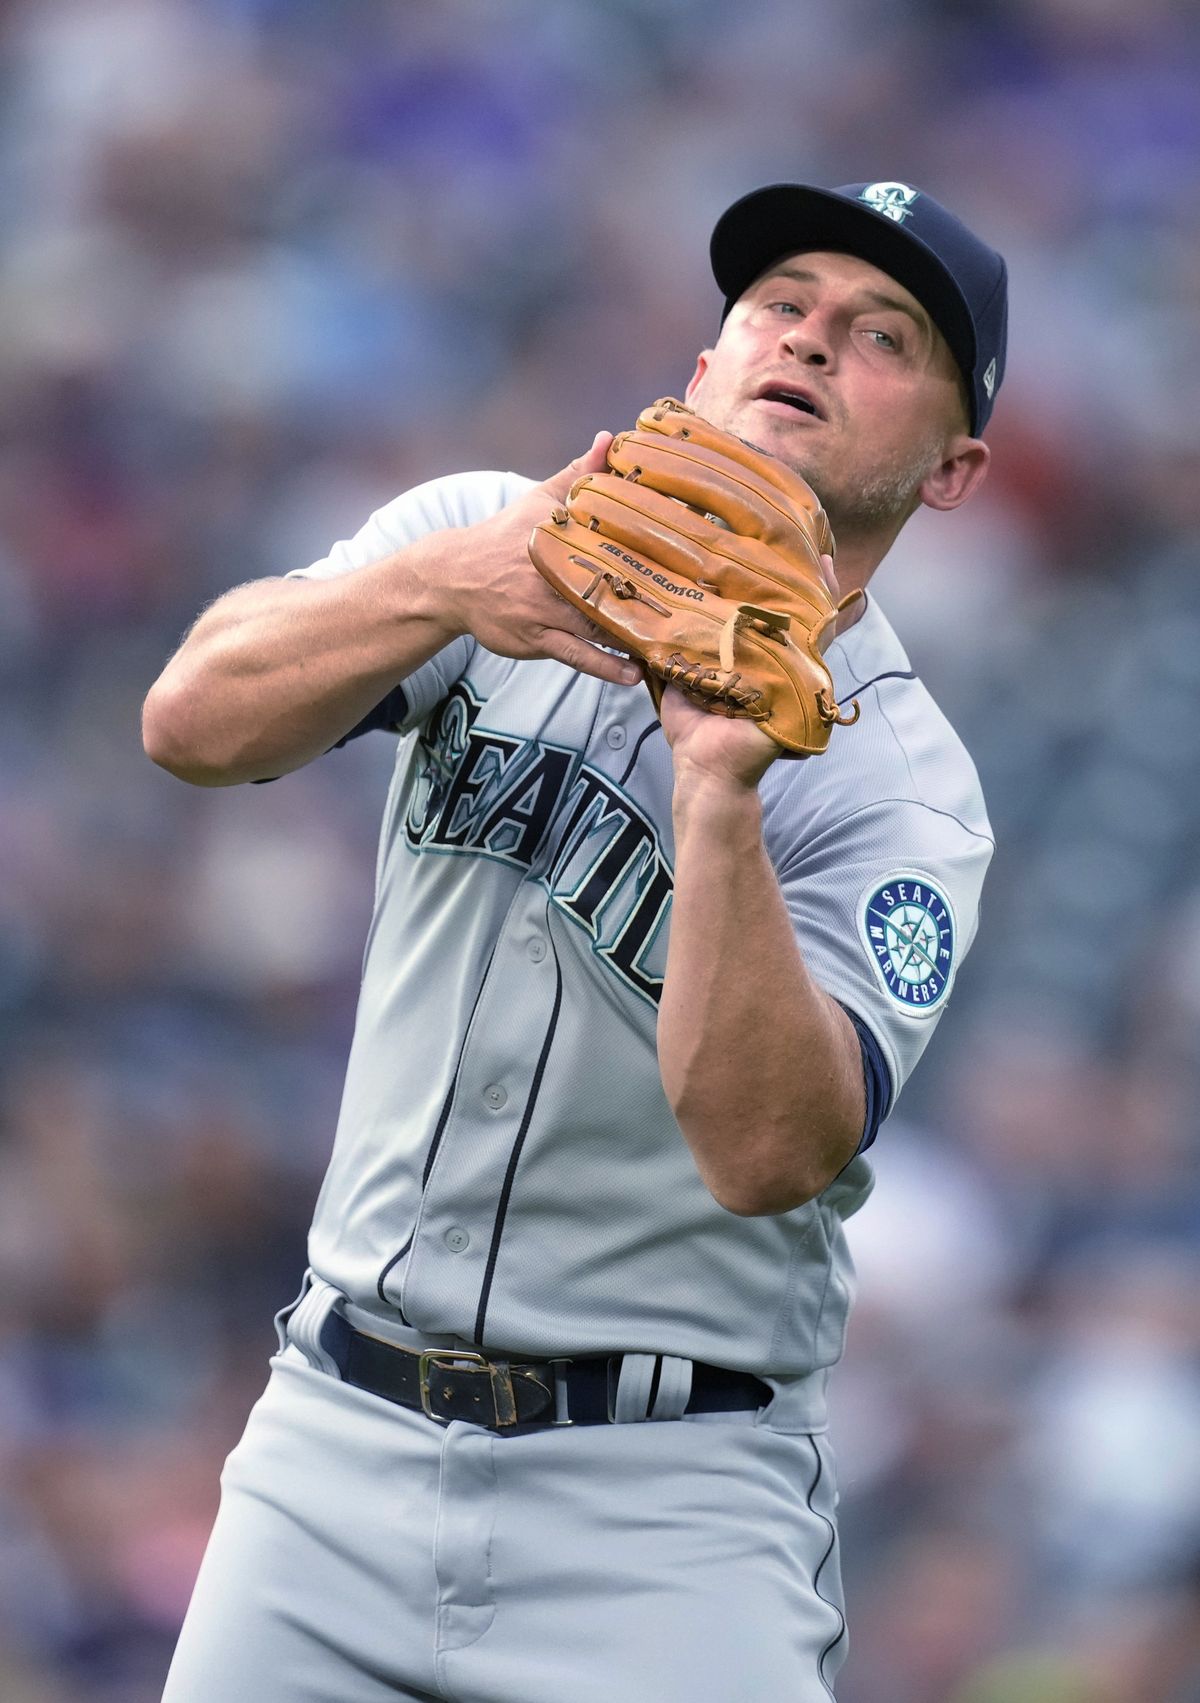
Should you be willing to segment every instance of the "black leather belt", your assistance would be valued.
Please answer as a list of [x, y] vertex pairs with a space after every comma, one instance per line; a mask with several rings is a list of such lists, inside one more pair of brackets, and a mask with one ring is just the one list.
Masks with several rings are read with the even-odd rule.
[[[515, 1362], [458, 1349], [412, 1350], [356, 1331], [339, 1312], [331, 1312], [322, 1327], [321, 1344], [337, 1366], [342, 1380], [382, 1398], [420, 1412], [441, 1424], [463, 1419], [497, 1432], [526, 1426], [610, 1423], [621, 1356], [562, 1359], [551, 1362]], [[686, 1413], [746, 1411], [762, 1407], [773, 1397], [771, 1388], [753, 1375], [694, 1362]]]

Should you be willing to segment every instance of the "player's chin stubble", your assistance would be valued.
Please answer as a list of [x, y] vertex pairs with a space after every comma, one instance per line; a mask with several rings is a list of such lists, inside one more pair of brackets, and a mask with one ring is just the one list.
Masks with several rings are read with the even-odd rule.
[[762, 443], [731, 422], [717, 398], [708, 398], [703, 380], [694, 392], [689, 405], [719, 428], [736, 431], [744, 440], [765, 453], [776, 456], [811, 485], [826, 512], [834, 537], [843, 539], [893, 530], [915, 510], [917, 489], [941, 457], [942, 437], [931, 434], [927, 443], [910, 453], [898, 453], [891, 462], [845, 481], [823, 464], [815, 446], [796, 445], [795, 450], [778, 442]]
[[891, 529], [914, 511], [918, 488], [938, 461], [941, 447], [941, 439], [924, 445], [920, 451], [896, 456], [889, 464], [875, 467], [869, 473], [856, 476], [853, 482], [841, 479], [822, 464], [820, 456], [804, 452], [802, 445], [796, 453], [788, 453], [776, 445], [756, 445], [775, 455], [810, 484], [824, 507], [836, 539]]

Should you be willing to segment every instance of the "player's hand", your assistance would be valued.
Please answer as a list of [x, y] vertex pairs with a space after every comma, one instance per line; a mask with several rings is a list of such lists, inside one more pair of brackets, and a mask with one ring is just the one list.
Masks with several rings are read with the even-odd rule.
[[700, 778], [718, 779], [738, 788], [754, 789], [773, 761], [781, 754], [782, 748], [751, 720], [727, 717], [695, 705], [673, 686], [665, 687], [659, 712], [663, 730], [671, 749], [677, 785]]
[[[663, 693], [660, 716], [665, 735], [671, 748], [677, 783], [693, 778], [713, 778], [753, 790], [773, 761], [780, 756], [783, 748], [749, 719], [730, 718], [697, 706], [671, 685]], [[834, 602], [841, 597], [831, 556], [821, 556], [823, 578]]]
[[583, 455], [489, 519], [463, 530], [460, 564], [446, 588], [447, 612], [457, 632], [470, 632], [482, 646], [496, 654], [519, 659], [550, 658], [598, 678], [619, 684], [635, 685], [642, 679], [640, 668], [599, 647], [613, 641], [551, 588], [529, 559], [528, 541], [536, 523], [546, 520], [553, 508], [565, 502], [571, 486], [582, 474], [604, 471], [612, 433], [601, 432]]

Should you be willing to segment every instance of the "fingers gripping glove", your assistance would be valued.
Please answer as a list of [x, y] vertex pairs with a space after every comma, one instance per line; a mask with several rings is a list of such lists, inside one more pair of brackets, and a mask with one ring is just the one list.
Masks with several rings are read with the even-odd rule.
[[859, 712], [843, 717], [822, 652], [834, 634], [838, 615], [860, 592], [835, 605], [823, 579], [820, 556], [834, 551], [828, 521], [812, 489], [780, 461], [712, 425], [669, 398], [641, 412], [636, 430], [616, 437], [608, 453], [609, 472], [584, 476], [573, 486], [566, 504], [533, 531], [529, 547], [533, 562], [555, 590], [642, 662], [657, 707], [668, 683], [709, 711], [756, 720], [787, 752], [809, 756], [826, 750], [833, 725], [853, 723]]

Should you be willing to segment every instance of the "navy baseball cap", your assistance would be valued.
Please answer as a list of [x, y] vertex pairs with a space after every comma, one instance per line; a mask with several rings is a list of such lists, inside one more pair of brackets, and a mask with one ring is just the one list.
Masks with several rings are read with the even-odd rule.
[[806, 250], [826, 249], [849, 252], [884, 271], [911, 292], [941, 331], [966, 380], [973, 436], [983, 432], [1004, 375], [1007, 333], [1007, 270], [1004, 260], [932, 197], [904, 183], [887, 181], [843, 186], [832, 190], [797, 184], [776, 184], [756, 190], [737, 201], [721, 216], [713, 232], [710, 250], [714, 276], [727, 300], [721, 322], [744, 291], [769, 267], [786, 255]]

